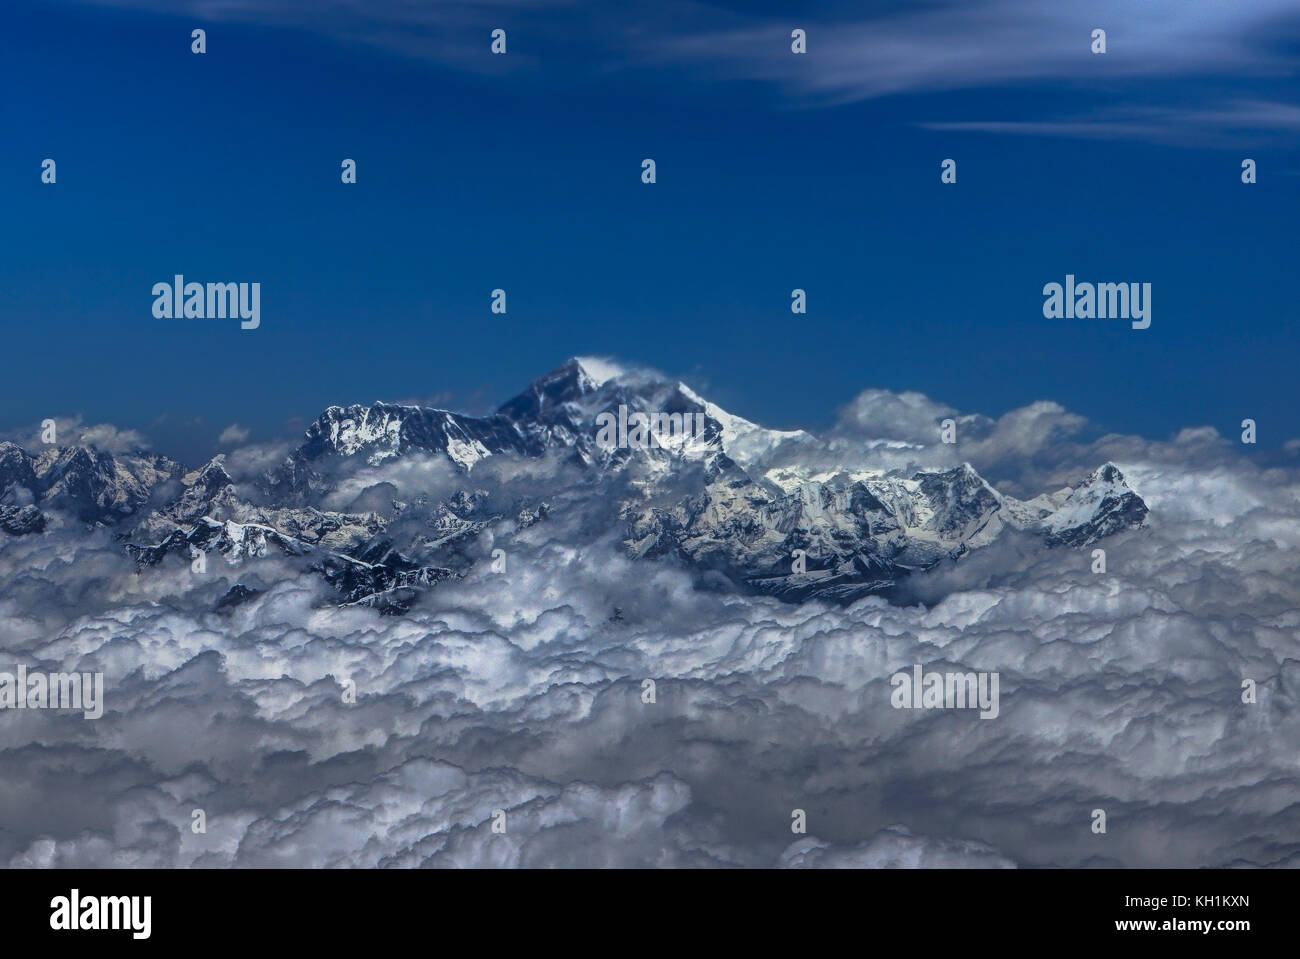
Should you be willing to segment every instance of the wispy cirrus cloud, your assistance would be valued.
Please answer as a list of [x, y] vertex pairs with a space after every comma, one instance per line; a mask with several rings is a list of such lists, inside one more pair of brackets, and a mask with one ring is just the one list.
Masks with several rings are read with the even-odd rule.
[[[1111, 103], [1085, 116], [1018, 115], [1010, 104], [1003, 117], [961, 117], [919, 124], [932, 129], [1010, 134], [1204, 143], [1243, 133], [1293, 134], [1298, 110], [1278, 100], [1276, 82], [1294, 74], [1294, 42], [1300, 40], [1300, 8], [1291, 0], [1257, 0], [1246, 4], [1217, 0], [1098, 0], [1051, 3], [1022, 0], [915, 4], [823, 5], [811, 12], [748, 11], [736, 5], [678, 0], [619, 3], [482, 0], [430, 3], [405, 0], [258, 0], [69, 0], [201, 19], [299, 29], [468, 72], [535, 71], [576, 80], [632, 69], [656, 71], [705, 89], [715, 81], [744, 80], [768, 84], [789, 107], [824, 107], [904, 95], [981, 91], [1086, 93], [1103, 88]], [[487, 56], [487, 30], [504, 26], [512, 37], [509, 58]], [[808, 31], [808, 54], [795, 57], [789, 47], [794, 26]], [[1105, 29], [1109, 48], [1103, 57], [1091, 53], [1091, 31]], [[1214, 88], [1195, 94], [1169, 86], [1203, 80]]]
[[[1189, 3], [1184, 0], [1151, 0], [1138, 4], [1108, 0], [1043, 4], [1026, 0], [990, 0], [980, 3], [940, 3], [871, 15], [813, 20], [803, 17], [775, 19], [736, 28], [676, 37], [665, 49], [665, 58], [716, 64], [719, 73], [780, 83], [789, 93], [838, 103], [894, 94], [969, 89], [1051, 81], [1069, 84], [1141, 78], [1277, 76], [1291, 71], [1294, 62], [1276, 49], [1279, 34], [1300, 24], [1300, 9], [1285, 0], [1263, 0], [1255, 4]], [[788, 56], [790, 27], [808, 30], [808, 56]], [[1109, 47], [1104, 58], [1090, 52], [1092, 29], [1106, 29]]]
[[[829, 4], [811, 12], [748, 13], [734, 5], [678, 0], [607, 5], [589, 0], [468, 0], [430, 3], [390, 0], [68, 0], [215, 21], [245, 22], [306, 29], [390, 46], [406, 54], [457, 65], [480, 60], [485, 44], [469, 32], [489, 25], [520, 30], [519, 51], [558, 58], [581, 47], [589, 65], [674, 63], [716, 74], [781, 83], [790, 94], [843, 102], [905, 92], [948, 90], [1046, 80], [1085, 82], [1096, 79], [1202, 76], [1279, 76], [1291, 73], [1295, 61], [1279, 47], [1279, 38], [1300, 36], [1300, 9], [1290, 0], [1255, 0], [1247, 4], [1216, 0], [1192, 3], [1187, 0], [1067, 0], [1055, 4], [1024, 0], [943, 1], [922, 5], [877, 4], [867, 13], [859, 5]], [[793, 26], [808, 31], [808, 56], [793, 58], [788, 47]], [[1110, 46], [1104, 62], [1089, 51], [1093, 28], [1107, 29]]]
[[1088, 115], [1056, 120], [978, 120], [923, 122], [916, 124], [924, 128], [943, 131], [994, 133], [1093, 139], [1138, 139], [1175, 144], [1225, 145], [1241, 142], [1242, 137], [1279, 136], [1300, 132], [1300, 107], [1285, 103], [1262, 101], [1238, 100], [1193, 107], [1175, 105], [1113, 108]]

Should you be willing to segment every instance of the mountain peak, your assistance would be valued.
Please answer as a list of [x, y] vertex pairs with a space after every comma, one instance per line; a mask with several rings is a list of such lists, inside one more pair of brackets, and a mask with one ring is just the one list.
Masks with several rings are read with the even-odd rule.
[[1107, 461], [1095, 470], [1087, 482], [1094, 482], [1098, 481], [1111, 484], [1125, 483], [1125, 478], [1122, 472], [1113, 461]]
[[[328, 407], [307, 430], [303, 444], [259, 480], [260, 502], [242, 497], [219, 455], [189, 473], [168, 460], [69, 447], [45, 450], [36, 459], [16, 445], [0, 443], [0, 531], [14, 536], [42, 532], [48, 505], [57, 525], [70, 519], [107, 525], [141, 509], [172, 479], [180, 479], [180, 495], [159, 506], [136, 527], [156, 542], [132, 547], [151, 566], [172, 548], [217, 550], [239, 562], [277, 548], [293, 557], [324, 549], [330, 556], [316, 564], [348, 602], [431, 585], [451, 575], [463, 545], [494, 522], [524, 529], [552, 506], [491, 507], [495, 492], [454, 495], [422, 519], [397, 502], [390, 517], [367, 505], [347, 515], [322, 508], [331, 492], [377, 485], [362, 472], [407, 454], [440, 455], [467, 472], [492, 456], [556, 457], [589, 469], [576, 484], [553, 490], [564, 508], [583, 509], [590, 493], [604, 522], [617, 515], [626, 549], [639, 558], [667, 555], [792, 601], [816, 596], [844, 601], [889, 588], [905, 576], [989, 544], [1006, 525], [1038, 535], [1046, 545], [1084, 546], [1143, 524], [1148, 509], [1113, 462], [1105, 462], [1078, 485], [1022, 502], [998, 493], [969, 462], [900, 474], [846, 463], [846, 450], [799, 430], [772, 430], [730, 413], [671, 376], [597, 357], [575, 356], [532, 382], [522, 393], [487, 417], [385, 402]], [[626, 423], [635, 415], [652, 424], [678, 419], [666, 442], [622, 439], [613, 448], [597, 439], [601, 415]], [[391, 536], [415, 534], [399, 556]], [[790, 559], [802, 550], [808, 567], [793, 571]], [[489, 469], [486, 483], [500, 479]]]
[[575, 356], [566, 361], [565, 367], [572, 366], [580, 369], [596, 387], [604, 386], [609, 380], [618, 378], [626, 374], [626, 369], [607, 358], [587, 356]]
[[626, 373], [624, 369], [606, 360], [588, 357], [572, 357], [558, 367], [535, 380], [521, 394], [499, 407], [498, 412], [516, 420], [535, 419], [555, 407], [566, 403], [578, 401], [601, 389], [606, 383]]

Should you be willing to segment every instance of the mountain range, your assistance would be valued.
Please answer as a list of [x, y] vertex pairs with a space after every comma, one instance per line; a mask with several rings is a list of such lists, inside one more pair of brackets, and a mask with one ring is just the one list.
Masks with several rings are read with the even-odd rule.
[[[485, 557], [484, 536], [496, 545], [561, 511], [582, 511], [586, 524], [610, 525], [628, 554], [644, 561], [671, 561], [734, 586], [796, 602], [817, 598], [842, 601], [889, 589], [911, 574], [984, 547], [1012, 528], [1038, 538], [1044, 548], [1079, 548], [1144, 524], [1148, 508], [1113, 463], [1104, 463], [1072, 486], [1021, 501], [996, 490], [970, 464], [903, 471], [872, 468], [804, 431], [770, 430], [723, 410], [678, 381], [591, 358], [572, 358], [485, 417], [389, 402], [329, 407], [309, 426], [302, 442], [275, 467], [236, 485], [219, 454], [195, 470], [152, 452], [118, 454], [82, 446], [52, 447], [33, 453], [11, 443], [0, 443], [0, 531], [10, 536], [47, 536], [60, 529], [110, 527], [142, 571], [178, 556], [217, 555], [240, 566], [272, 553], [297, 559], [331, 584], [339, 604], [365, 604], [399, 614], [442, 580], [459, 576]], [[608, 448], [596, 442], [596, 417], [622, 406], [632, 413], [701, 414], [704, 429], [643, 448]], [[343, 489], [381, 482], [385, 470], [402, 462], [420, 470], [442, 465], [463, 485], [437, 502], [422, 494], [409, 501], [372, 495], [365, 509], [326, 507]], [[511, 484], [483, 464], [506, 465], [553, 462], [562, 481], [530, 488], [526, 478]], [[254, 592], [239, 584], [222, 601], [223, 609], [236, 605]]]

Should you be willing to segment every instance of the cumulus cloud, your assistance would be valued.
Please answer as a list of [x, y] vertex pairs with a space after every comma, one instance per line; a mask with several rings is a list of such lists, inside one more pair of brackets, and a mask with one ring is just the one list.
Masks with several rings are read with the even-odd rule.
[[218, 443], [222, 445], [239, 445], [245, 443], [250, 435], [250, 430], [237, 423], [232, 423], [223, 429], [218, 438]]
[[870, 839], [854, 845], [837, 847], [811, 837], [792, 843], [782, 856], [781, 865], [790, 868], [1008, 868], [1015, 864], [981, 843], [917, 837], [904, 827], [889, 827]]
[[301, 443], [301, 439], [283, 439], [238, 446], [225, 453], [222, 460], [222, 465], [235, 483], [250, 491], [261, 476], [284, 462], [286, 456]]
[[[91, 446], [110, 453], [127, 453], [147, 449], [150, 444], [138, 430], [121, 428], [107, 423], [86, 424], [81, 416], [72, 416], [58, 416], [0, 434], [0, 440], [7, 440], [30, 450], [39, 450], [53, 446]], [[44, 443], [51, 419], [54, 427], [54, 444]]]
[[[883, 390], [866, 390], [845, 406], [820, 445], [778, 449], [768, 466], [780, 466], [799, 462], [825, 470], [862, 469], [905, 472], [970, 463], [1000, 491], [1024, 498], [1070, 486], [1103, 462], [1113, 461], [1129, 472], [1125, 464], [1158, 464], [1171, 469], [1186, 465], [1206, 469], [1219, 466], [1248, 475], [1264, 468], [1243, 455], [1242, 447], [1209, 426], [1186, 427], [1167, 439], [1151, 439], [1133, 435], [1104, 433], [1086, 418], [1050, 400], [1038, 400], [995, 417], [961, 410], [917, 392], [894, 393]], [[956, 443], [941, 442], [941, 424], [950, 418], [955, 425]], [[1283, 446], [1281, 456], [1289, 463], [1293, 447]], [[1272, 454], [1254, 457], [1264, 463]]]
[[[1093, 434], [1081, 418], [1045, 401], [994, 418], [961, 412], [917, 394], [868, 392], [849, 406], [826, 441], [844, 457], [984, 457], [1023, 485], [1114, 455], [1152, 510], [1147, 526], [1106, 540], [1104, 573], [1089, 550], [1053, 549], [1014, 534], [911, 579], [891, 598], [795, 605], [708, 587], [672, 560], [634, 561], [622, 550], [614, 503], [589, 494], [564, 458], [486, 460], [467, 476], [431, 458], [409, 457], [337, 475], [331, 506], [350, 509], [483, 487], [496, 510], [522, 499], [552, 503], [548, 517], [527, 527], [493, 521], [472, 549], [504, 549], [504, 570], [482, 561], [424, 594], [405, 617], [338, 605], [306, 557], [269, 556], [232, 565], [214, 554], [201, 574], [179, 556], [137, 573], [108, 529], [0, 538], [0, 669], [103, 671], [107, 695], [102, 719], [42, 709], [6, 712], [0, 737], [8, 787], [0, 796], [0, 861], [13, 866], [720, 866], [838, 867], [1300, 865], [1300, 823], [1294, 753], [1300, 734], [1300, 471], [1249, 463], [1212, 429], [1190, 428], [1165, 441]], [[893, 709], [891, 676], [919, 665], [926, 670], [998, 673], [999, 711]], [[235, 472], [250, 475], [284, 450], [262, 446], [231, 451]], [[952, 452], [936, 441], [936, 418], [955, 417], [972, 444]], [[256, 590], [245, 602], [218, 612], [218, 600], [237, 582]], [[421, 522], [413, 509], [394, 528], [414, 536]], [[1108, 834], [1093, 835], [1091, 813], [1107, 810]], [[806, 812], [807, 834], [791, 833], [792, 810]], [[207, 833], [191, 831], [193, 810], [204, 810]], [[1244, 680], [1254, 682], [1256, 703], [1242, 702]]]

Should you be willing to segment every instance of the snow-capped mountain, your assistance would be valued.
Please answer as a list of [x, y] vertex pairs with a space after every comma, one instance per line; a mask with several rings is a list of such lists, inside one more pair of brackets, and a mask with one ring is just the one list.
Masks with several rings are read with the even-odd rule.
[[442, 455], [458, 466], [469, 469], [482, 460], [495, 455], [539, 456], [554, 450], [570, 450], [578, 463], [617, 468], [633, 456], [631, 449], [602, 450], [597, 442], [596, 420], [601, 413], [617, 415], [621, 406], [629, 413], [703, 414], [705, 430], [685, 441], [664, 440], [663, 445], [644, 451], [650, 460], [667, 461], [680, 458], [723, 466], [722, 457], [745, 465], [782, 443], [810, 439], [804, 431], [770, 431], [726, 412], [698, 396], [684, 384], [641, 371], [627, 371], [603, 361], [574, 358], [534, 382], [488, 417], [472, 417], [448, 411], [378, 402], [367, 406], [330, 407], [308, 429], [305, 442], [264, 483], [268, 492], [282, 497], [322, 490], [324, 467], [342, 459], [361, 458], [371, 466], [413, 452]]
[[[473, 545], [480, 536], [508, 537], [560, 510], [582, 511], [594, 502], [614, 505], [600, 515], [617, 524], [627, 552], [648, 562], [671, 557], [697, 570], [722, 573], [738, 585], [797, 601], [815, 597], [846, 600], [893, 586], [900, 578], [991, 543], [1008, 527], [1037, 535], [1045, 546], [1081, 547], [1143, 523], [1148, 509], [1114, 464], [1106, 463], [1075, 486], [1022, 502], [995, 490], [971, 465], [899, 474], [852, 462], [825, 470], [825, 446], [808, 432], [769, 430], [719, 408], [679, 381], [597, 360], [573, 358], [485, 417], [389, 403], [329, 407], [307, 430], [303, 443], [257, 482], [239, 490], [219, 456], [189, 473], [169, 459], [142, 454], [122, 458], [85, 448], [52, 449], [34, 457], [13, 444], [0, 444], [0, 529], [11, 535], [37, 535], [45, 528], [47, 510], [88, 524], [133, 522], [127, 550], [143, 568], [175, 555], [217, 554], [238, 565], [272, 554], [298, 558], [337, 589], [341, 603], [367, 603], [400, 613], [426, 589], [465, 572], [482, 554]], [[415, 454], [440, 460], [465, 477], [465, 487], [441, 501], [392, 502], [354, 513], [322, 508], [325, 501], [345, 481], [380, 477], [389, 465]], [[537, 497], [509, 496], [472, 485], [481, 463], [499, 456], [523, 461], [555, 456], [581, 478]], [[651, 443], [615, 445], [597, 440], [602, 414], [626, 422], [636, 414], [674, 416], [699, 428]], [[800, 467], [800, 455], [817, 452], [817, 470]], [[243, 587], [222, 602], [231, 606], [252, 592]]]
[[718, 570], [763, 590], [793, 599], [821, 596], [849, 599], [891, 586], [910, 571], [927, 568], [991, 542], [1007, 526], [1042, 534], [1047, 544], [1081, 546], [1142, 523], [1147, 509], [1111, 463], [1057, 499], [1026, 505], [995, 491], [969, 464], [949, 470], [839, 482], [807, 483], [774, 494], [771, 488], [740, 474], [715, 483], [671, 508], [650, 508], [633, 515], [628, 545], [643, 556], [677, 553], [695, 564]]
[[0, 506], [0, 530], [11, 535], [19, 536], [44, 531], [47, 522], [45, 516], [37, 507], [29, 505], [24, 507], [12, 506]]
[[143, 452], [131, 455], [120, 455], [79, 446], [53, 447], [34, 455], [10, 442], [0, 442], [0, 504], [12, 507], [35, 507], [43, 515], [51, 511], [61, 518], [87, 524], [110, 525], [134, 514], [148, 502], [156, 489], [182, 472], [181, 465], [165, 457]]
[[1053, 494], [1044, 494], [1027, 502], [1012, 505], [1017, 526], [1041, 529], [1050, 545], [1084, 546], [1090, 545], [1107, 536], [1141, 524], [1148, 510], [1144, 502], [1127, 484], [1120, 470], [1112, 463], [1106, 463], [1074, 487], [1062, 489]]

